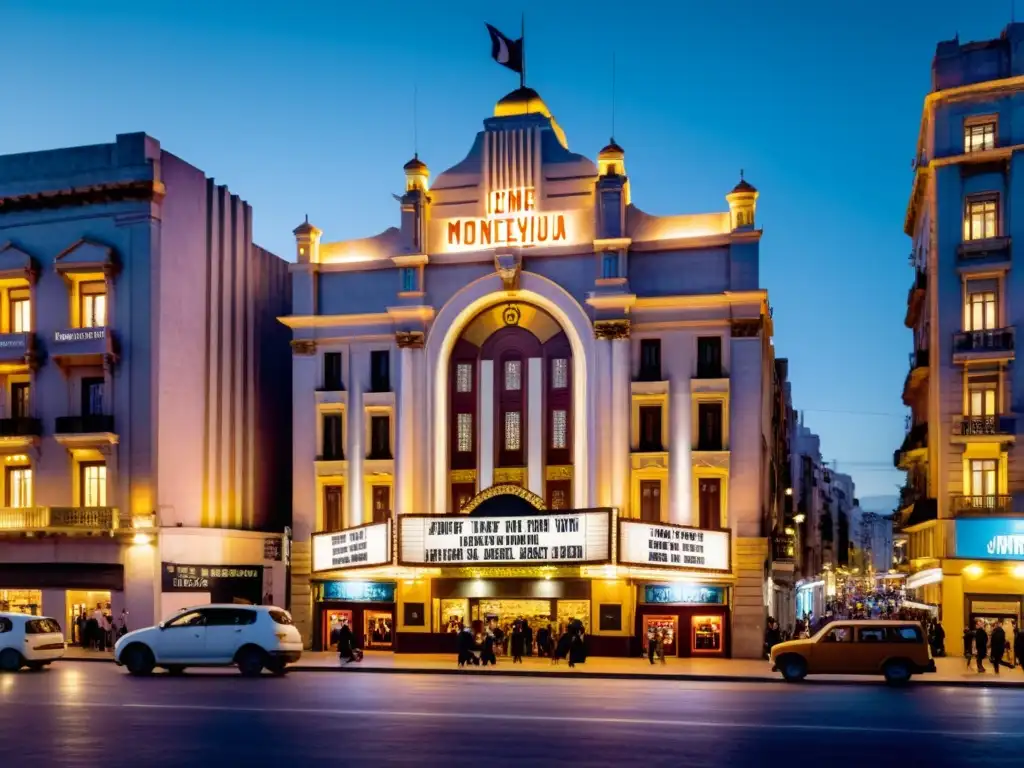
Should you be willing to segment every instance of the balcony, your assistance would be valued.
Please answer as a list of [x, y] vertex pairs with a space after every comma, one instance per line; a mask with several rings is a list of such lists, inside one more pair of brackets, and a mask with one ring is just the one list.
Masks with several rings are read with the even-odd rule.
[[[19, 534], [58, 534], [91, 536], [98, 535], [112, 535], [121, 528], [118, 511], [115, 507], [28, 507], [26, 508], [0, 508], [0, 535]], [[125, 531], [132, 530], [126, 526]]]
[[927, 284], [927, 277], [925, 273], [921, 271], [917, 271], [914, 283], [911, 287], [908, 293], [907, 305], [907, 311], [905, 317], [905, 326], [912, 329], [917, 324], [924, 302]]
[[36, 356], [36, 336], [33, 332], [26, 333], [0, 333], [0, 363], [6, 367], [11, 366], [19, 367], [28, 365]]
[[0, 451], [13, 449], [22, 450], [38, 443], [42, 432], [41, 420], [37, 418], [24, 417], [0, 418]]
[[928, 349], [919, 349], [909, 354], [909, 369], [904, 383], [903, 398], [904, 404], [910, 406], [919, 388], [927, 378], [930, 354]]
[[54, 434], [57, 441], [68, 447], [80, 447], [95, 446], [103, 444], [115, 444], [119, 441], [115, 429], [113, 415], [92, 414], [79, 416], [65, 416], [56, 418]]
[[111, 329], [106, 327], [89, 327], [56, 330], [51, 340], [50, 351], [55, 362], [63, 369], [79, 365], [99, 366], [116, 360], [117, 352], [115, 340]]
[[952, 443], [984, 442], [1015, 443], [1015, 428], [1016, 422], [1014, 417], [992, 415], [990, 416], [958, 416], [954, 417], [952, 433]]
[[969, 496], [953, 495], [950, 500], [951, 511], [954, 517], [993, 516], [1005, 516], [1014, 514], [1012, 497], [1008, 495], [973, 495]]
[[899, 449], [894, 452], [894, 466], [899, 469], [906, 469], [915, 460], [922, 457], [923, 450], [928, 447], [928, 425], [926, 421], [913, 426], [907, 433], [904, 440]]
[[1001, 360], [1007, 361], [1015, 359], [1015, 328], [1011, 327], [979, 331], [957, 332], [953, 338], [953, 360], [957, 363], [970, 361]]
[[1009, 261], [1011, 251], [1011, 237], [994, 237], [981, 239], [965, 241], [958, 246], [958, 256], [963, 261], [985, 260], [990, 261]]

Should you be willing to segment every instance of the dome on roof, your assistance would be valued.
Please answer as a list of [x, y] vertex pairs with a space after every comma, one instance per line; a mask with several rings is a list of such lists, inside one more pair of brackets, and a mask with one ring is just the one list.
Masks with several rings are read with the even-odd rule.
[[599, 157], [624, 157], [624, 149], [615, 142], [614, 138], [611, 138], [609, 144], [600, 150]]
[[309, 222], [308, 214], [306, 216], [304, 222], [293, 230], [293, 235], [305, 235], [315, 231], [317, 228]]
[[732, 193], [756, 193], [757, 189], [741, 177], [741, 179], [737, 185], [733, 188]]
[[427, 165], [418, 158], [418, 153], [416, 153], [413, 158], [404, 165], [404, 170], [407, 172], [427, 172]]
[[551, 113], [544, 101], [534, 89], [527, 87], [522, 87], [511, 92], [498, 101], [495, 107], [494, 116], [499, 117], [536, 113], [551, 117]]

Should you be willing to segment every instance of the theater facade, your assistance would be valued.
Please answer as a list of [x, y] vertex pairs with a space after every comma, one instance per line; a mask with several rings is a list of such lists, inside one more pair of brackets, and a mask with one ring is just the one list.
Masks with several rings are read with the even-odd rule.
[[760, 657], [765, 620], [764, 576], [768, 553], [769, 476], [773, 353], [767, 293], [759, 287], [755, 188], [742, 179], [725, 197], [725, 211], [654, 217], [633, 204], [625, 150], [613, 140], [592, 159], [570, 150], [565, 134], [538, 93], [523, 87], [500, 100], [462, 161], [434, 178], [418, 156], [407, 163], [396, 226], [366, 239], [330, 243], [309, 220], [296, 228], [297, 263], [293, 266], [293, 315], [281, 319], [293, 332], [293, 529], [291, 607], [310, 648], [327, 649], [342, 622], [352, 625], [364, 648], [411, 652], [454, 652], [453, 628], [479, 620], [500, 626], [525, 617], [534, 629], [582, 621], [592, 655], [639, 655], [651, 630], [662, 631], [668, 655]]

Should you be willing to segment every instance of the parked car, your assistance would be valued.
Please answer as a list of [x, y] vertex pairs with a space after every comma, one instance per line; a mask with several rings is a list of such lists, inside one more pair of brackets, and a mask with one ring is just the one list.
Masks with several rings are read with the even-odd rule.
[[258, 676], [264, 668], [278, 675], [285, 674], [288, 664], [300, 660], [302, 649], [302, 641], [289, 613], [278, 607], [225, 604], [203, 606], [184, 610], [155, 626], [129, 632], [118, 640], [114, 648], [114, 661], [133, 675], [148, 675], [157, 667], [166, 669], [173, 674], [180, 674], [187, 667], [236, 666], [244, 676]]
[[0, 613], [0, 670], [7, 672], [19, 671], [23, 666], [33, 670], [39, 670], [64, 656], [66, 646], [63, 633], [59, 624], [54, 619], [18, 613]]
[[915, 674], [937, 671], [923, 628], [919, 623], [906, 621], [862, 620], [858, 621], [838, 621], [829, 624], [811, 637], [777, 644], [771, 650], [772, 670], [780, 672], [785, 680], [795, 683], [810, 674], [881, 675], [891, 684], [905, 683]]

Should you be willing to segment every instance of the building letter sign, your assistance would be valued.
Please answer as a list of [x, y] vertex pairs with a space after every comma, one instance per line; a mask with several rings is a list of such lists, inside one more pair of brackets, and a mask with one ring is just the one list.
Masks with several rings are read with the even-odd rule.
[[1024, 518], [962, 518], [955, 521], [956, 557], [964, 559], [974, 559], [1016, 561], [1024, 561]]
[[537, 211], [534, 187], [492, 191], [488, 196], [487, 217], [454, 219], [447, 223], [446, 233], [448, 249], [480, 248], [514, 246], [527, 247], [568, 242], [565, 214], [560, 212], [546, 213]]

